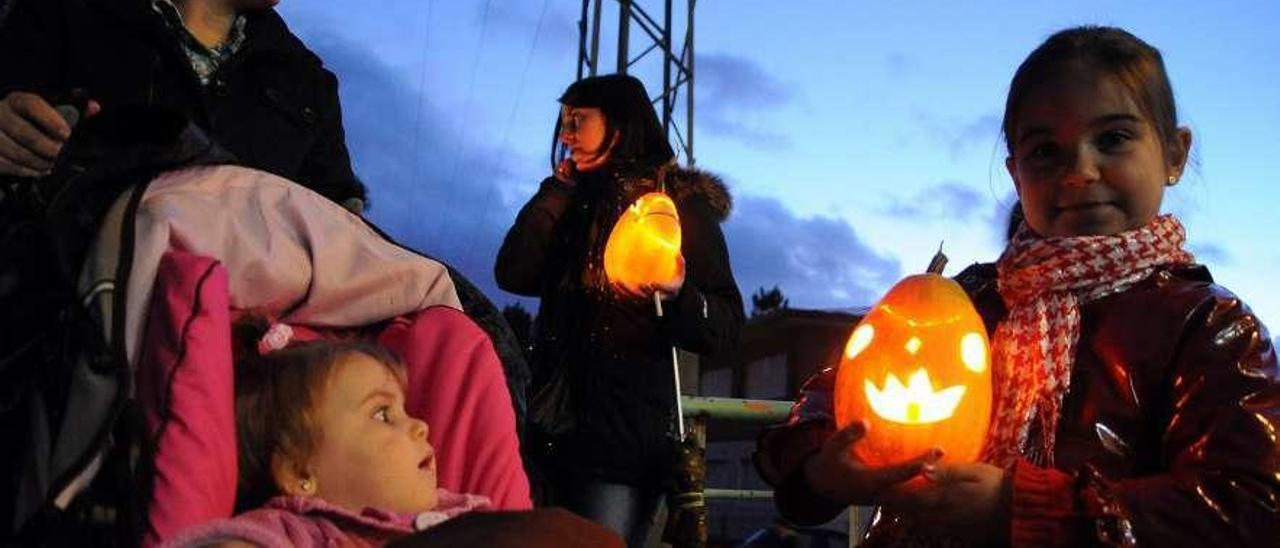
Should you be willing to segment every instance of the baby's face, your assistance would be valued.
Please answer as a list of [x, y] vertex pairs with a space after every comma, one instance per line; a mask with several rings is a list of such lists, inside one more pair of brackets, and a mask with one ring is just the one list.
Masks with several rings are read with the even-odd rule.
[[357, 512], [369, 507], [391, 511], [415, 513], [433, 509], [437, 503], [436, 462], [433, 448], [427, 441], [428, 425], [424, 422], [407, 415], [404, 409], [404, 395], [400, 383], [389, 368], [365, 354], [353, 353], [341, 358], [318, 401], [314, 416], [320, 433], [318, 446], [310, 462], [318, 496], [332, 503]]

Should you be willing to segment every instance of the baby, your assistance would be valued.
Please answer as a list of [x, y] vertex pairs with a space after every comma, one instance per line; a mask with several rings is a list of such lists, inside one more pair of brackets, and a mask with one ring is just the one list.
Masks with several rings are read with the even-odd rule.
[[371, 344], [333, 341], [294, 342], [290, 326], [251, 318], [234, 326], [236, 374], [236, 413], [239, 461], [237, 509], [246, 513], [189, 530], [167, 544], [175, 546], [236, 545], [283, 546], [380, 545], [465, 512], [490, 506], [487, 497], [452, 493], [437, 487], [434, 449], [427, 441], [428, 424], [405, 413], [405, 370], [399, 359], [385, 348]]

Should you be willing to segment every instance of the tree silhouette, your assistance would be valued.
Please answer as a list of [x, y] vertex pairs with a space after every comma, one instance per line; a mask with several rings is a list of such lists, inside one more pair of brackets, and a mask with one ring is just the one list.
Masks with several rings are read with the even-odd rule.
[[767, 291], [761, 286], [751, 298], [752, 302], [752, 309], [751, 316], [755, 317], [769, 314], [789, 307], [789, 302], [777, 285]]

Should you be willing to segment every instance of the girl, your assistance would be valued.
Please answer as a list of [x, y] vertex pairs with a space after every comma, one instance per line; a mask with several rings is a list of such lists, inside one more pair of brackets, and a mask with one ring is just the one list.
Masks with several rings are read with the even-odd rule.
[[993, 334], [995, 405], [983, 463], [939, 464], [936, 451], [894, 466], [872, 469], [857, 461], [850, 449], [869, 427], [864, 421], [836, 434], [830, 416], [832, 375], [811, 380], [789, 423], [762, 435], [757, 463], [762, 475], [777, 488], [775, 499], [782, 512], [802, 522], [825, 521], [847, 504], [883, 504], [890, 511], [871, 529], [868, 545], [907, 545], [956, 538], [974, 543], [1028, 545], [1273, 546], [1280, 534], [1280, 370], [1266, 330], [1240, 299], [1215, 283], [1184, 249], [1184, 231], [1175, 216], [1158, 214], [1164, 192], [1182, 177], [1192, 139], [1189, 130], [1178, 127], [1172, 92], [1158, 51], [1122, 29], [1080, 26], [1054, 34], [1021, 64], [1010, 86], [1003, 126], [1009, 155], [1007, 161], [1025, 217], [996, 265], [973, 265], [959, 276]]
[[230, 519], [196, 528], [174, 540], [173, 545], [185, 546], [237, 539], [264, 546], [311, 546], [380, 544], [440, 522], [458, 514], [490, 505], [487, 497], [451, 493], [436, 486], [435, 450], [427, 441], [428, 424], [407, 415], [404, 409], [405, 371], [398, 358], [387, 349], [372, 344], [328, 341], [294, 342], [290, 326], [249, 320], [234, 327], [236, 369], [236, 413], [239, 461], [238, 510], [257, 509]]
[[[741, 298], [733, 278], [719, 223], [727, 216], [731, 198], [721, 181], [704, 172], [678, 168], [643, 84], [627, 75], [609, 75], [578, 80], [563, 93], [557, 131], [563, 160], [552, 157], [553, 173], [518, 215], [501, 248], [494, 268], [499, 287], [510, 292], [542, 298], [534, 335], [534, 423], [546, 439], [541, 445], [555, 502], [618, 531], [632, 546], [642, 543], [673, 459], [674, 390], [671, 365], [671, 345], [695, 352], [709, 353], [733, 346], [743, 319]], [[602, 255], [615, 220], [636, 198], [664, 186], [678, 207], [682, 232], [681, 260], [685, 266], [684, 278], [662, 287], [612, 287], [604, 274]], [[656, 317], [651, 296], [656, 292], [664, 299], [664, 317]]]

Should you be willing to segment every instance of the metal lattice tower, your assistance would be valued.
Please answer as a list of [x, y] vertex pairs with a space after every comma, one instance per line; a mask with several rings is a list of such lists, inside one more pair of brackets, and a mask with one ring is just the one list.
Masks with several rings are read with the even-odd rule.
[[[633, 73], [633, 67], [655, 51], [661, 55], [661, 87], [645, 82], [648, 90], [661, 89], [659, 95], [651, 98], [657, 108], [666, 136], [687, 165], [693, 166], [695, 162], [693, 143], [694, 115], [694, 15], [696, 0], [681, 0], [685, 5], [683, 21], [673, 20], [673, 0], [663, 0], [663, 20], [659, 23], [635, 0], [616, 0], [619, 20], [617, 30], [617, 73], [630, 73], [644, 81], [643, 75]], [[602, 0], [582, 0], [577, 73], [577, 79], [598, 74], [601, 30]], [[631, 56], [631, 31], [633, 24], [642, 31], [648, 45], [635, 56]], [[677, 23], [684, 23], [683, 43], [677, 48], [673, 41], [673, 25]], [[678, 108], [682, 99], [684, 124], [677, 123]]]

